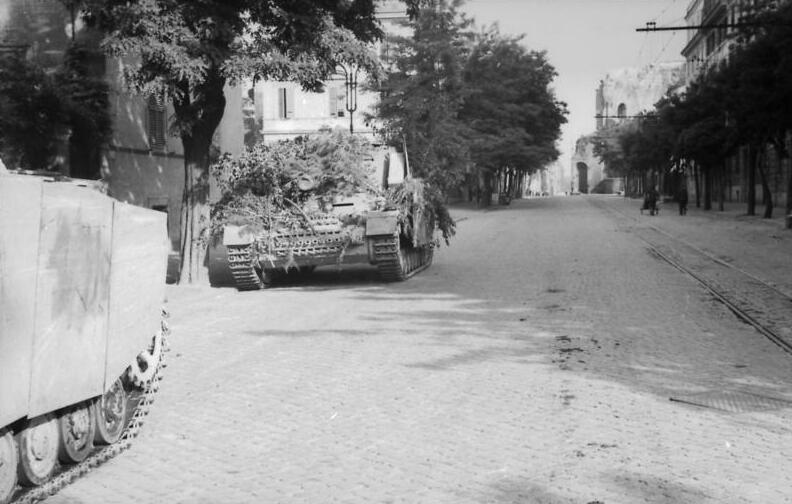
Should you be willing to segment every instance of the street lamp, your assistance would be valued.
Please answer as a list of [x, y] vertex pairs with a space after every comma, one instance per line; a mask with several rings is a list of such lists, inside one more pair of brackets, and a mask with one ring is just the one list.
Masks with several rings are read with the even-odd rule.
[[345, 98], [345, 110], [349, 113], [350, 123], [349, 127], [350, 133], [353, 133], [353, 114], [357, 109], [357, 96], [358, 76], [359, 68], [353, 64], [340, 64], [339, 66], [343, 72], [344, 76], [346, 97]]

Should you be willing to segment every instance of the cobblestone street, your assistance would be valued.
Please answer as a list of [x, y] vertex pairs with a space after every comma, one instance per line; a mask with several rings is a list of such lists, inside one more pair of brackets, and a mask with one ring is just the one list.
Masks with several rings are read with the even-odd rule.
[[[460, 206], [452, 213], [459, 221], [451, 246], [438, 248], [432, 267], [403, 283], [381, 284], [374, 268], [319, 268], [313, 276], [267, 290], [241, 293], [231, 288], [168, 286], [172, 333], [163, 383], [143, 431], [131, 449], [46, 501], [53, 504], [210, 503], [445, 503], [618, 504], [647, 503], [778, 504], [792, 501], [792, 407], [731, 413], [668, 400], [672, 397], [699, 392], [744, 392], [792, 400], [792, 357], [737, 317], [688, 276], [649, 253], [635, 231], [649, 222], [792, 294], [792, 235], [777, 223], [692, 212], [681, 218], [670, 207], [658, 217], [639, 216], [637, 201], [614, 197], [583, 196], [528, 199], [483, 211]], [[619, 225], [614, 211], [636, 220], [631, 226]]]

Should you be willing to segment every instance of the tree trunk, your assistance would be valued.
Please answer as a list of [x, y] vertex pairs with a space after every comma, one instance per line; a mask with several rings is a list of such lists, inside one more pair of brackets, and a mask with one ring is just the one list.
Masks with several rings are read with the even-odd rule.
[[765, 208], [763, 217], [768, 219], [772, 218], [773, 208], [772, 194], [770, 190], [767, 174], [767, 169], [765, 161], [765, 153], [760, 156], [760, 161], [758, 165], [763, 195], [763, 201]]
[[699, 208], [701, 207], [701, 179], [700, 181], [701, 172], [698, 164], [694, 164], [693, 169], [694, 184], [695, 188], [696, 202], [696, 207]]
[[712, 173], [711, 167], [707, 166], [702, 168], [702, 172], [704, 183], [704, 210], [712, 210]]
[[786, 216], [792, 215], [792, 163], [789, 163], [789, 167], [787, 175], [786, 203], [785, 214]]
[[478, 208], [487, 207], [491, 205], [492, 199], [492, 192], [493, 188], [492, 185], [494, 174], [486, 170], [483, 169], [479, 171], [479, 181], [478, 185], [479, 187], [480, 197], [478, 200]]
[[[785, 215], [792, 215], [792, 162], [788, 164], [787, 183], [786, 196], [786, 202]], [[788, 132], [785, 135], [785, 142], [786, 150], [784, 158], [786, 159], [790, 159], [789, 150], [790, 140], [792, 140], [792, 133]]]
[[[210, 71], [205, 81], [194, 93], [185, 92], [181, 99], [174, 100], [175, 113], [179, 119], [192, 119], [190, 128], [182, 131], [181, 135], [185, 158], [185, 174], [181, 216], [181, 227], [179, 283], [204, 283], [208, 281], [206, 266], [208, 239], [207, 235], [210, 223], [209, 190], [209, 180], [210, 152], [213, 136], [222, 118], [225, 109], [224, 80], [217, 71]], [[201, 111], [201, 116], [195, 117], [197, 109]]]
[[756, 193], [755, 189], [756, 181], [756, 168], [758, 156], [758, 150], [753, 145], [749, 145], [749, 155], [747, 189], [746, 198], [747, 196], [747, 215], [755, 215], [756, 201]]
[[720, 174], [718, 184], [718, 203], [719, 211], [723, 212], [725, 208], [724, 207], [725, 194], [726, 178], [726, 171], [725, 167], [723, 167]]

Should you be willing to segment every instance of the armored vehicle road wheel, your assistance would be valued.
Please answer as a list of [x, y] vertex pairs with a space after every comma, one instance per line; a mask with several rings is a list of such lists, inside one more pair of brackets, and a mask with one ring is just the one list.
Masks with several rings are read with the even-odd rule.
[[59, 436], [58, 420], [51, 414], [47, 414], [32, 420], [17, 436], [17, 440], [19, 455], [19, 479], [22, 484], [28, 486], [36, 486], [45, 482], [51, 475], [55, 468], [58, 456]]
[[128, 395], [124, 387], [122, 380], [118, 378], [107, 392], [93, 403], [92, 407], [94, 410], [93, 418], [96, 424], [94, 442], [98, 444], [111, 444], [116, 442], [120, 437], [124, 429], [126, 424], [128, 400]]
[[13, 436], [10, 431], [0, 431], [0, 504], [7, 504], [11, 498], [17, 483], [17, 468], [18, 460], [17, 447]]
[[85, 459], [93, 449], [96, 425], [94, 408], [88, 403], [84, 403], [69, 409], [58, 417], [60, 433], [59, 458], [61, 462], [69, 464], [79, 462]]

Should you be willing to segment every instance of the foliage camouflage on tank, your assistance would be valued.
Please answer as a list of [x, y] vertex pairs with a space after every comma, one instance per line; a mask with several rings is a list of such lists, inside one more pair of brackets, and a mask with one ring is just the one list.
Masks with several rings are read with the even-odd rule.
[[225, 245], [228, 267], [239, 290], [255, 290], [268, 286], [279, 277], [291, 272], [306, 272], [318, 266], [363, 263], [375, 265], [384, 281], [401, 281], [428, 267], [433, 257], [433, 248], [439, 244], [435, 230], [447, 241], [454, 231], [454, 224], [437, 191], [419, 179], [412, 177], [406, 153], [396, 147], [376, 147], [360, 137], [351, 135], [339, 129], [275, 144], [260, 144], [240, 157], [223, 156], [214, 171], [224, 195], [214, 207], [212, 217], [212, 237]]

